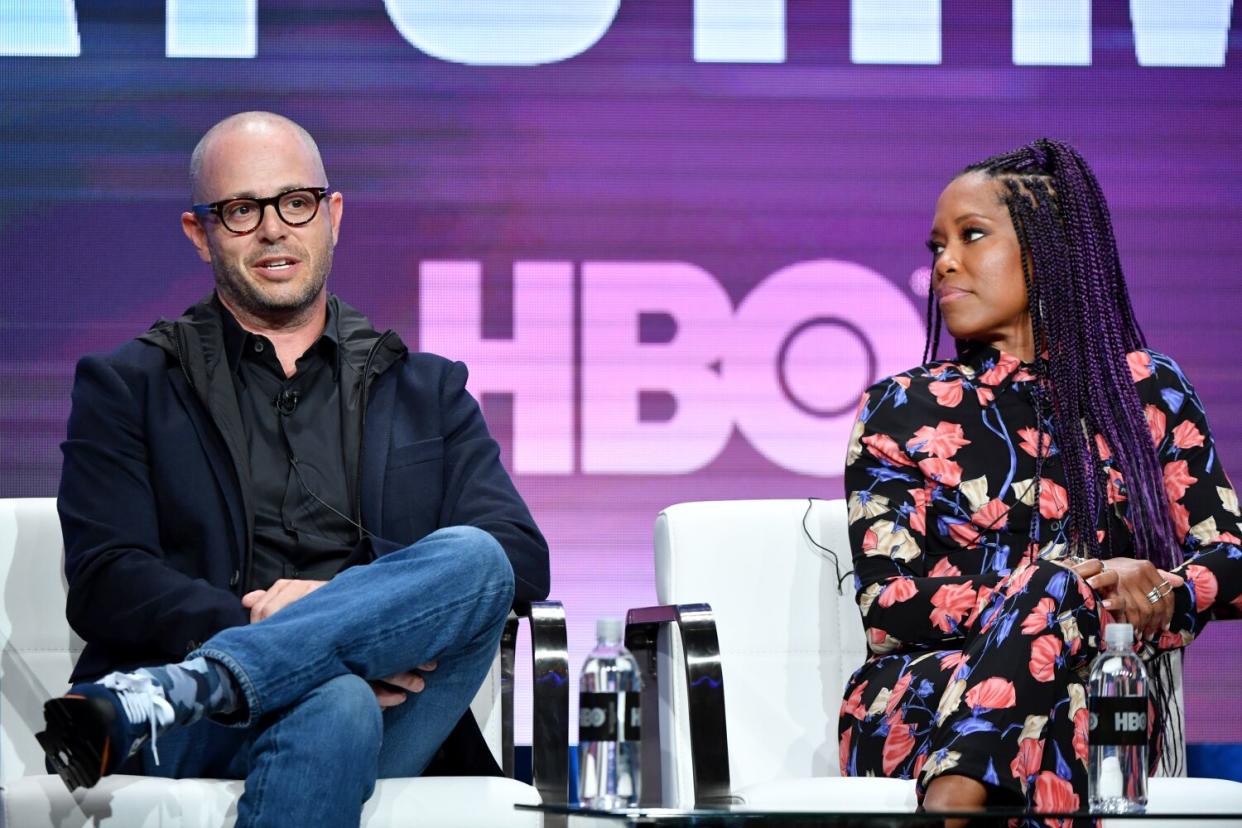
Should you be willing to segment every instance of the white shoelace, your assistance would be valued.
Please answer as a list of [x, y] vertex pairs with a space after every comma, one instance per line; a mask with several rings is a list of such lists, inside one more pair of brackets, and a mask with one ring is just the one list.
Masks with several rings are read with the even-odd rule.
[[170, 724], [174, 719], [174, 710], [166, 698], [162, 687], [146, 675], [138, 673], [112, 673], [100, 680], [100, 684], [114, 691], [120, 700], [127, 719], [133, 724], [148, 722], [150, 726], [150, 740], [154, 761], [158, 766], [159, 758], [156, 746], [157, 728]]

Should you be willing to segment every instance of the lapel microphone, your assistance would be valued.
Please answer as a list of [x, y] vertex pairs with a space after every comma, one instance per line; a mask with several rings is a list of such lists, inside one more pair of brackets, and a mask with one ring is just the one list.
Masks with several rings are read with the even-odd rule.
[[273, 403], [280, 415], [287, 416], [291, 415], [295, 410], [300, 399], [300, 392], [286, 389], [279, 392], [273, 399]]

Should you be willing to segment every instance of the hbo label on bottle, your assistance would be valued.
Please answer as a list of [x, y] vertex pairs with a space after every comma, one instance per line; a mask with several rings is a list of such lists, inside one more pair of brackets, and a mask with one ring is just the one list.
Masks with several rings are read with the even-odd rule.
[[641, 737], [641, 721], [640, 692], [584, 692], [580, 694], [579, 715], [579, 742], [590, 741], [639, 741]]
[[1147, 717], [1147, 699], [1143, 697], [1094, 697], [1089, 700], [1089, 744], [1094, 745], [1125, 746], [1146, 744], [1148, 736]]

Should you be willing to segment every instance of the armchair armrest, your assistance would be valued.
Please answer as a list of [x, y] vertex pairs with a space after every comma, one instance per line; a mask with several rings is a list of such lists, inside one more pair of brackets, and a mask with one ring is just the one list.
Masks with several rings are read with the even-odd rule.
[[514, 774], [513, 684], [517, 637], [520, 619], [527, 619], [531, 637], [533, 677], [533, 710], [532, 755], [533, 782], [545, 804], [565, 804], [568, 800], [569, 676], [565, 615], [562, 603], [555, 601], [542, 601], [519, 607], [508, 618], [501, 638], [501, 731], [503, 772], [511, 778]]
[[685, 657], [691, 756], [694, 773], [695, 808], [713, 807], [733, 802], [730, 779], [723, 679], [716, 626], [710, 604], [696, 603], [631, 609], [627, 615], [625, 644], [638, 661], [644, 688], [651, 688], [643, 693], [641, 705], [642, 729], [646, 735], [642, 743], [642, 797], [644, 806], [658, 804], [661, 779], [661, 739], [657, 684], [657, 638], [661, 625], [672, 624], [680, 637]]

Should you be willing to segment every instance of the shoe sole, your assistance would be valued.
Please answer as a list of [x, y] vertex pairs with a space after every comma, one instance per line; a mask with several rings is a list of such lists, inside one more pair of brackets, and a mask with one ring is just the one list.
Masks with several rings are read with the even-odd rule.
[[43, 707], [47, 729], [35, 735], [53, 768], [71, 792], [80, 787], [93, 787], [106, 772], [111, 750], [111, 709], [104, 700], [79, 696], [67, 696], [47, 701]]

